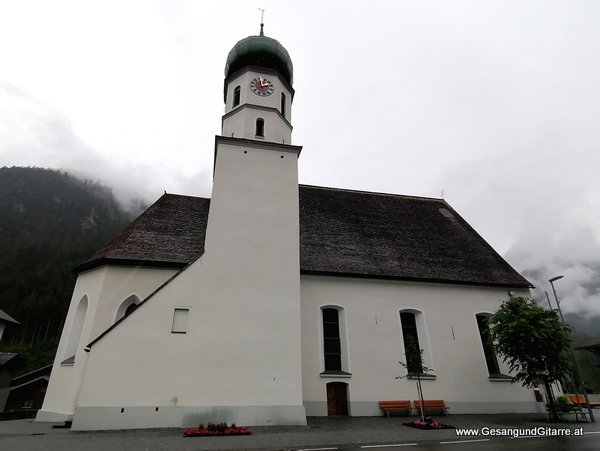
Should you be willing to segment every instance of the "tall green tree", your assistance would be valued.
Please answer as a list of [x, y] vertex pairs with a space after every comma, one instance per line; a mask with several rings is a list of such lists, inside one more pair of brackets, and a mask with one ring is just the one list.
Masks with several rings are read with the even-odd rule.
[[565, 380], [571, 370], [571, 364], [567, 353], [571, 345], [570, 331], [571, 327], [562, 323], [556, 312], [543, 309], [530, 298], [512, 297], [503, 303], [500, 308], [490, 319], [491, 333], [494, 340], [496, 349], [505, 359], [515, 380], [526, 387], [531, 387], [543, 382], [548, 394], [550, 406], [554, 407], [550, 386], [552, 382]]

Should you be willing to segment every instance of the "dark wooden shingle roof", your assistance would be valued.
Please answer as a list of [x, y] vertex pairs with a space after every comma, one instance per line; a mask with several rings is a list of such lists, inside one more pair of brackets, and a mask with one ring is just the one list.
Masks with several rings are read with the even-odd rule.
[[182, 267], [199, 257], [204, 251], [205, 236], [210, 200], [205, 198], [168, 194], [164, 194], [157, 201], [113, 239], [113, 241], [99, 251], [87, 262], [77, 268], [79, 272], [105, 264], [138, 264], [147, 266]]
[[[306, 186], [300, 186], [300, 268], [305, 273], [411, 280], [514, 287], [527, 287], [531, 284], [520, 275], [485, 242], [444, 200]], [[158, 266], [183, 267], [203, 254], [210, 199], [165, 194], [153, 205], [88, 262], [80, 267], [80, 271], [106, 264], [138, 264]]]
[[442, 199], [425, 198], [304, 186], [300, 190], [300, 217], [301, 267], [304, 272], [340, 274], [355, 276], [489, 285], [530, 286], [529, 282], [521, 276], [461, 217]]

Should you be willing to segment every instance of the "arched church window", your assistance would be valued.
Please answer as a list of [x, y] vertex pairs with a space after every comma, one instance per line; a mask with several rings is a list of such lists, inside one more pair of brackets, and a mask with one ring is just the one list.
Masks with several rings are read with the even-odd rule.
[[64, 355], [65, 360], [61, 363], [65, 365], [70, 365], [74, 364], [77, 351], [79, 346], [87, 312], [88, 302], [87, 296], [83, 296], [79, 302], [75, 311], [68, 340], [65, 348]]
[[324, 373], [348, 373], [348, 359], [346, 341], [346, 334], [344, 308], [337, 306], [321, 307], [322, 330], [323, 332], [323, 363]]
[[118, 308], [117, 313], [115, 318], [115, 322], [122, 318], [127, 316], [133, 312], [139, 306], [140, 300], [136, 295], [132, 295], [122, 301]]
[[405, 348], [407, 369], [408, 373], [413, 373], [414, 374], [422, 372], [417, 369], [421, 366], [420, 364], [418, 356], [409, 352], [411, 346], [420, 352], [420, 344], [418, 334], [415, 314], [411, 312], [401, 312], [400, 315], [401, 318], [402, 332]]
[[339, 322], [339, 313], [337, 309], [331, 308], [322, 308], [323, 322], [324, 357], [325, 367], [325, 371], [342, 371], [341, 348], [341, 344]]
[[233, 102], [233, 106], [234, 108], [240, 104], [241, 91], [241, 87], [238, 85], [234, 90]]
[[433, 371], [431, 355], [428, 343], [424, 316], [422, 312], [415, 310], [407, 310], [400, 311], [400, 318], [404, 350], [404, 357], [409, 375], [419, 373], [423, 375], [432, 376], [428, 370]]
[[133, 311], [137, 309], [138, 305], [136, 304], [130, 304], [125, 311], [124, 317], [125, 315], [125, 317], [132, 313]]
[[264, 119], [262, 118], [258, 118], [256, 121], [256, 131], [255, 133], [256, 137], [264, 137]]
[[281, 113], [284, 118], [285, 118], [286, 112], [286, 97], [285, 93], [282, 92], [281, 95]]
[[476, 317], [477, 324], [486, 362], [487, 367], [490, 377], [497, 376], [501, 374], [498, 362], [490, 332], [488, 321], [490, 314], [477, 314]]

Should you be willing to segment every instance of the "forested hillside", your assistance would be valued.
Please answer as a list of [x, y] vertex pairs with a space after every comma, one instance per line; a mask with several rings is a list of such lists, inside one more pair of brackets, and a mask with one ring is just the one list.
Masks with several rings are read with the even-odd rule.
[[72, 268], [87, 259], [100, 247], [106, 243], [131, 220], [131, 216], [120, 208], [110, 189], [93, 182], [80, 180], [64, 172], [39, 168], [1, 167], [0, 172], [0, 308], [20, 322], [22, 327], [11, 327], [6, 332], [2, 342], [29, 346], [36, 343], [54, 342], [58, 339], [69, 303], [75, 280]]

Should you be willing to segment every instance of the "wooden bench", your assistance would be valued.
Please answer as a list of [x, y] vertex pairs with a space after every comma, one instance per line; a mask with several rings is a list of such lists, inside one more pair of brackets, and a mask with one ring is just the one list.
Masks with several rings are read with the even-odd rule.
[[[568, 400], [569, 398], [570, 402], [574, 404], [578, 404], [583, 407], [587, 407], [587, 403], [584, 395], [568, 395]], [[593, 408], [597, 408], [600, 407], [600, 402], [590, 402], [590, 406]]]
[[[423, 409], [425, 413], [432, 412], [430, 411], [439, 412], [446, 416], [448, 408], [443, 400], [423, 400]], [[421, 406], [421, 400], [414, 400], [414, 406], [417, 411], [419, 411]]]
[[548, 421], [551, 421], [556, 418], [560, 421], [566, 422], [565, 414], [574, 414], [576, 423], [582, 421], [588, 422], [588, 413], [584, 411], [579, 405], [571, 404], [569, 405], [563, 405], [555, 408], [554, 410], [547, 406]]
[[379, 407], [386, 413], [389, 419], [390, 412], [404, 411], [410, 416], [411, 410], [411, 404], [409, 400], [392, 400], [390, 401], [379, 401]]

